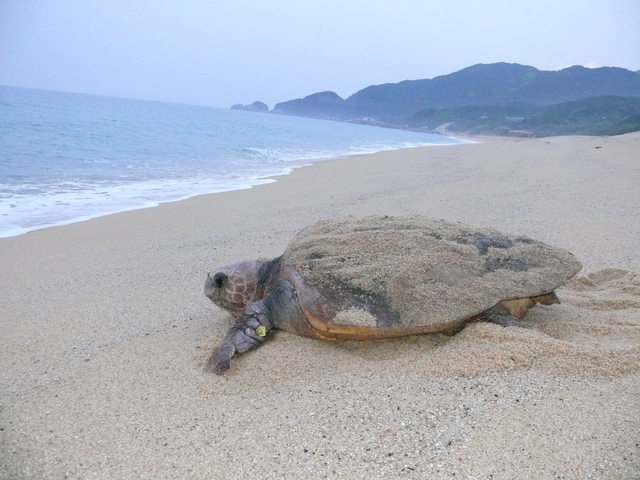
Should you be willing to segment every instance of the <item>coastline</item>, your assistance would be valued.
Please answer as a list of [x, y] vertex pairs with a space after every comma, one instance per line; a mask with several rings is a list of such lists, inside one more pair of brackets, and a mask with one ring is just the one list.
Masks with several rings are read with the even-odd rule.
[[[8, 218], [3, 214], [0, 232], [0, 238], [8, 238], [43, 229], [63, 226], [129, 211], [153, 208], [166, 203], [178, 202], [202, 195], [209, 195], [232, 191], [249, 189], [263, 184], [275, 182], [277, 178], [291, 173], [298, 168], [303, 168], [319, 162], [333, 160], [355, 156], [373, 154], [370, 152], [349, 154], [345, 153], [334, 157], [315, 157], [298, 159], [290, 162], [287, 166], [282, 166], [280, 171], [269, 174], [255, 175], [249, 178], [239, 178], [232, 181], [214, 181], [207, 187], [202, 187], [202, 182], [183, 181], [184, 184], [191, 184], [192, 191], [188, 193], [186, 189], [181, 193], [174, 192], [169, 194], [165, 193], [161, 195], [156, 194], [156, 198], [148, 197], [143, 194], [132, 204], [130, 198], [114, 198], [116, 206], [112, 203], [108, 205], [100, 203], [99, 197], [95, 197], [96, 192], [82, 192], [87, 195], [96, 203], [91, 214], [86, 212], [87, 204], [81, 206], [81, 213], [62, 219], [58, 218], [54, 220], [49, 219], [49, 223], [27, 227], [15, 225], [13, 218]], [[108, 188], [100, 188], [100, 195], [104, 195], [109, 188], [117, 191], [128, 190], [130, 195], [134, 192], [140, 193], [142, 187], [150, 188], [142, 183], [136, 186], [126, 185], [115, 185]], [[451, 144], [441, 144], [434, 143], [403, 148], [387, 148], [373, 153], [436, 146], [445, 146]], [[50, 211], [44, 211], [40, 214], [49, 217], [57, 217]], [[462, 144], [470, 140], [460, 140], [453, 136], [448, 136], [452, 140], [459, 140]], [[176, 188], [176, 181], [169, 187], [170, 191]], [[69, 207], [72, 211], [77, 205], [71, 203]], [[10, 205], [7, 201], [5, 208]]]
[[[457, 142], [443, 136], [288, 116], [262, 115], [225, 109], [9, 87], [3, 87], [1, 93], [6, 108], [1, 119], [4, 136], [0, 159], [2, 166], [0, 182], [0, 239], [54, 226], [60, 226], [125, 211], [140, 209], [201, 195], [246, 188], [264, 183], [297, 167], [324, 159], [405, 147]], [[73, 142], [58, 142], [61, 137], [74, 138]], [[39, 125], [35, 137], [31, 121]]]
[[[0, 239], [3, 295], [0, 306], [4, 348], [0, 361], [0, 452], [0, 476], [10, 478], [72, 477], [147, 478], [176, 474], [181, 478], [262, 476], [266, 478], [378, 477], [435, 478], [467, 476], [505, 478], [527, 475], [539, 478], [632, 478], [640, 473], [637, 445], [640, 421], [636, 403], [640, 391], [638, 331], [638, 287], [640, 228], [639, 132], [615, 137], [479, 138], [483, 143], [416, 148], [321, 161], [250, 189], [217, 193]], [[572, 251], [583, 263], [583, 283], [559, 293], [564, 304], [530, 311], [531, 333], [476, 324], [454, 337], [436, 335], [377, 342], [329, 344], [280, 333], [267, 346], [239, 358], [224, 379], [203, 370], [211, 349], [221, 341], [230, 320], [202, 295], [202, 282], [210, 269], [239, 259], [278, 256], [296, 232], [318, 219], [337, 215], [403, 215], [420, 214], [529, 236]]]

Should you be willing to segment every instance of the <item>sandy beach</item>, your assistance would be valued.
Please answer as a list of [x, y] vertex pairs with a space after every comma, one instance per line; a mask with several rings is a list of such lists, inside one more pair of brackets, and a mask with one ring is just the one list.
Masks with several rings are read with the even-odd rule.
[[[213, 194], [0, 240], [0, 479], [121, 479], [130, 478], [183, 479], [290, 478], [638, 479], [640, 471], [640, 132], [615, 137], [477, 138], [482, 143], [418, 148], [320, 162], [253, 189]], [[571, 251], [584, 264], [580, 274], [557, 292], [563, 304], [532, 309], [524, 319], [533, 329], [523, 329], [476, 323], [454, 336], [430, 335], [372, 342], [325, 343], [280, 332], [264, 347], [237, 357], [225, 377], [210, 374], [205, 365], [233, 319], [203, 296], [203, 284], [209, 270], [239, 259], [279, 256], [295, 233], [317, 219], [365, 214], [430, 216], [525, 235]]]

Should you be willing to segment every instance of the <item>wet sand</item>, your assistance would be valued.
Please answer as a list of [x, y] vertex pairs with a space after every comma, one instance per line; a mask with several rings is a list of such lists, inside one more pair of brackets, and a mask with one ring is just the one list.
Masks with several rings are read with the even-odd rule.
[[[631, 479], [640, 477], [640, 254], [640, 133], [613, 137], [561, 137], [541, 139], [480, 138], [483, 143], [411, 149], [321, 162], [250, 190], [214, 194], [0, 240], [0, 478], [480, 478], [532, 478]], [[264, 347], [236, 358], [224, 378], [206, 371], [207, 359], [233, 320], [204, 297], [202, 290], [207, 271], [237, 259], [279, 256], [295, 232], [318, 219], [345, 215], [368, 216], [419, 214], [529, 236], [571, 251], [584, 263], [582, 272], [558, 292], [563, 304], [532, 309], [525, 318], [531, 330], [475, 323], [456, 336], [431, 335], [373, 342], [325, 343], [280, 332]]]

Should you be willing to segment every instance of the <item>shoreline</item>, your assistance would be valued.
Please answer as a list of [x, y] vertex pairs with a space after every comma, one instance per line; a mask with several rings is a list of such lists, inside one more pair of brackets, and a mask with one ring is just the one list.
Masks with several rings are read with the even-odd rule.
[[[185, 194], [171, 200], [146, 199], [144, 203], [136, 205], [122, 205], [119, 210], [94, 213], [75, 217], [71, 219], [55, 221], [47, 224], [29, 227], [16, 226], [6, 231], [0, 230], [0, 239], [13, 237], [44, 229], [63, 226], [130, 211], [140, 210], [157, 207], [161, 204], [179, 202], [203, 195], [210, 195], [232, 191], [250, 189], [264, 184], [276, 182], [279, 177], [289, 175], [299, 168], [304, 168], [320, 162], [331, 161], [364, 155], [372, 155], [378, 153], [402, 150], [409, 150], [415, 148], [424, 148], [436, 146], [448, 146], [456, 144], [430, 144], [401, 148], [386, 149], [375, 152], [339, 155], [335, 157], [300, 159], [283, 168], [282, 172], [261, 176], [257, 176], [252, 179], [245, 179], [241, 182], [232, 183], [227, 186], [217, 187], [217, 191], [202, 192]], [[461, 143], [474, 143], [472, 141], [452, 136], [447, 136], [453, 140], [457, 140]]]
[[[640, 132], [614, 137], [558, 137], [535, 139], [480, 137], [482, 143], [405, 149], [317, 162], [254, 188], [205, 195], [0, 239], [0, 329], [3, 333], [0, 379], [0, 477], [5, 478], [163, 478], [338, 478], [470, 478], [634, 478], [639, 475], [640, 315], [640, 191]], [[558, 291], [562, 304], [532, 309], [524, 319], [533, 328], [519, 329], [474, 323], [455, 336], [428, 335], [373, 342], [322, 342], [278, 332], [266, 346], [238, 357], [225, 377], [217, 377], [204, 368], [213, 348], [221, 342], [232, 319], [202, 295], [203, 282], [210, 269], [244, 258], [272, 258], [280, 254], [295, 233], [321, 217], [381, 215], [423, 215], [525, 235], [571, 251], [584, 264], [578, 278]]]

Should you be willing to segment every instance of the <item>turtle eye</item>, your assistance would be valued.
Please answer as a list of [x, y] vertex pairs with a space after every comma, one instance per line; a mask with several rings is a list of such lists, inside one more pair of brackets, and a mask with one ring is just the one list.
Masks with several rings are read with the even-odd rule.
[[228, 279], [227, 275], [221, 272], [217, 272], [214, 276], [213, 279], [215, 284], [218, 289], [222, 288]]

